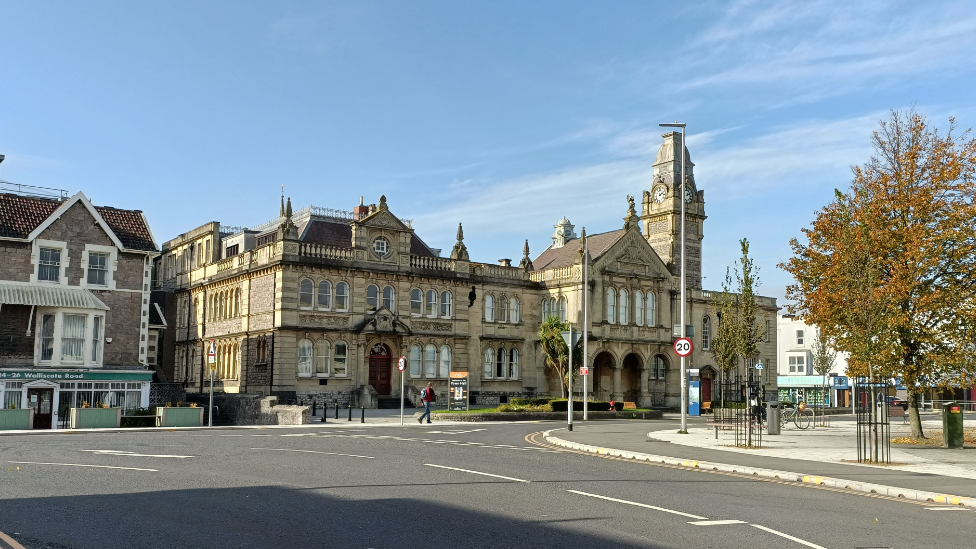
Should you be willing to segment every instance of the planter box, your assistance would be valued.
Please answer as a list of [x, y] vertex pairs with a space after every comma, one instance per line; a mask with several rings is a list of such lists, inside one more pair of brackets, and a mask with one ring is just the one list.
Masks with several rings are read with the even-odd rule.
[[121, 420], [122, 408], [70, 408], [69, 428], [74, 429], [107, 428], [119, 428]]
[[0, 409], [0, 430], [28, 430], [33, 428], [33, 408], [28, 408], [24, 409]]
[[203, 407], [190, 408], [163, 407], [156, 407], [157, 426], [162, 427], [199, 427], [203, 425], [204, 411]]

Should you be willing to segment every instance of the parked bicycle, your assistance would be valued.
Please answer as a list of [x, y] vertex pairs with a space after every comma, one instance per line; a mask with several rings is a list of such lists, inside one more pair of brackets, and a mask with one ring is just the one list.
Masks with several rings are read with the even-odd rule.
[[795, 405], [788, 403], [783, 403], [783, 408], [781, 414], [781, 427], [785, 427], [789, 422], [793, 422], [798, 429], [807, 429], [812, 424], [813, 418], [812, 410], [807, 409], [805, 402], [800, 402]]

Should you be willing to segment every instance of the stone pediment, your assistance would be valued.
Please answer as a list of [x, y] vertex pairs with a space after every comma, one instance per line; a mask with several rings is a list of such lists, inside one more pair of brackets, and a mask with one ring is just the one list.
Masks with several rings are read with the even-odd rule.
[[368, 313], [364, 319], [354, 327], [354, 330], [360, 333], [393, 334], [402, 335], [411, 335], [412, 333], [409, 327], [401, 321], [394, 313], [384, 306], [372, 313]]
[[402, 231], [408, 231], [412, 230], [395, 216], [387, 210], [381, 209], [359, 221], [359, 224], [365, 227], [387, 229]]
[[594, 268], [616, 273], [659, 278], [670, 278], [671, 274], [662, 260], [637, 230], [630, 230], [624, 235], [596, 260]]

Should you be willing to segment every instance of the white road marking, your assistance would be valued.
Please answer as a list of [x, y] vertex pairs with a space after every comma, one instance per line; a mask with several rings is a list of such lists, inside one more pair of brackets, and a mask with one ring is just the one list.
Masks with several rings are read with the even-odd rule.
[[126, 451], [108, 450], [81, 450], [79, 451], [93, 453], [103, 455], [111, 455], [133, 457], [143, 457], [166, 458], [175, 458], [180, 459], [191, 458], [195, 456], [175, 455], [163, 455], [141, 454]]
[[194, 437], [210, 437], [214, 435], [204, 434], [206, 435], [196, 434], [192, 434], [189, 436]]
[[223, 435], [219, 435], [222, 437], [242, 437], [245, 435], [239, 434], [233, 434], [227, 435], [229, 434], [225, 434]]
[[803, 545], [816, 549], [827, 549], [821, 546], [792, 536], [772, 529], [767, 527], [755, 524], [751, 524], [751, 526], [755, 527], [768, 532], [790, 540]]
[[962, 507], [929, 507], [925, 510], [936, 511], [968, 511], [969, 509]]
[[329, 452], [314, 451], [310, 450], [291, 449], [269, 448], [250, 448], [253, 450], [283, 451], [293, 452], [308, 453], [320, 454], [325, 455], [334, 455], [339, 456], [363, 458], [368, 459], [376, 459], [371, 456], [366, 456], [349, 454]]
[[640, 503], [589, 493], [573, 490], [567, 490], [568, 492], [580, 495], [626, 504], [650, 509], [674, 514], [700, 520], [708, 520], [707, 517], [704, 517], [682, 512], [664, 508]]
[[470, 470], [439, 465], [427, 463], [423, 465], [427, 466], [451, 470], [492, 477], [519, 482], [528, 483], [531, 481], [522, 479], [481, 472]]
[[740, 520], [713, 520], [693, 521], [689, 522], [689, 524], [701, 526], [726, 525], [733, 524], [745, 524], [745, 522]]
[[137, 471], [158, 472], [156, 469], [109, 466], [100, 465], [80, 464], [64, 463], [42, 462], [7, 461], [8, 463], [19, 464], [55, 465], [60, 466], [86, 467], [87, 468], [104, 468], [108, 469], [131, 470]]
[[256, 437], [270, 437], [274, 435], [266, 434], [254, 434], [249, 436]]
[[[279, 435], [282, 437], [297, 437], [312, 436], [316, 436], [316, 433], [301, 433], [297, 434], [287, 434]], [[254, 435], [257, 436], [259, 435]]]

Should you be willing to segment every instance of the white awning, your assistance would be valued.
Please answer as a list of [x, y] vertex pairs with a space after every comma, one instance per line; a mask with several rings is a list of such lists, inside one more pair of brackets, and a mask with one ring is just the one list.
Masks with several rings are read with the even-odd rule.
[[109, 308], [90, 291], [82, 288], [43, 284], [24, 284], [0, 282], [0, 304], [86, 309], [109, 310]]

